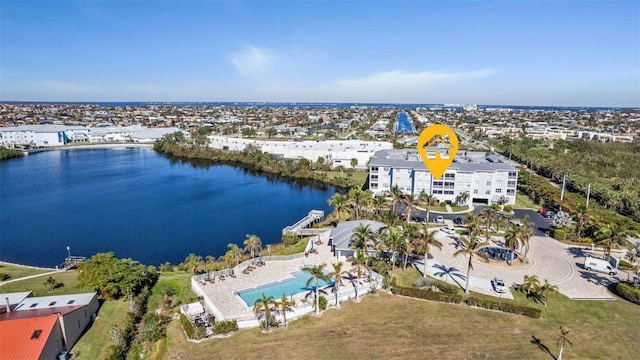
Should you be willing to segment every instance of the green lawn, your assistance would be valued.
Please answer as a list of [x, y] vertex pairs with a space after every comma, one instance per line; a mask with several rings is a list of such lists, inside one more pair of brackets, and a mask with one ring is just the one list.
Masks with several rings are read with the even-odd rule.
[[10, 278], [7, 280], [15, 279], [23, 277], [52, 271], [53, 270], [35, 268], [23, 266], [10, 264], [2, 262], [0, 262], [0, 273], [4, 273], [10, 275]]
[[76, 359], [83, 360], [81, 359], [96, 360], [105, 359], [108, 353], [108, 347], [112, 345], [113, 336], [112, 333], [112, 328], [114, 324], [123, 324], [128, 307], [128, 301], [123, 299], [119, 300], [104, 301], [99, 310], [96, 319], [80, 339], [70, 351]]
[[538, 205], [532, 202], [530, 198], [526, 195], [518, 191], [516, 197], [516, 201], [514, 206], [512, 207], [517, 208], [533, 209], [536, 210], [540, 207]]
[[296, 358], [331, 359], [386, 359], [390, 358], [413, 359], [435, 358], [440, 359], [549, 359], [558, 354], [556, 341], [561, 325], [572, 330], [568, 337], [574, 345], [564, 350], [564, 359], [622, 358], [637, 358], [637, 340], [640, 335], [640, 307], [624, 301], [572, 301], [560, 296], [552, 298], [548, 307], [538, 304], [532, 304], [543, 309], [542, 318], [537, 319], [468, 307], [420, 300], [381, 293], [376, 296], [366, 296], [360, 303], [346, 302], [341, 310], [330, 309], [322, 317], [308, 316], [290, 323], [288, 329], [277, 329], [266, 335], [256, 329], [244, 330], [228, 338], [209, 340], [199, 344], [187, 343], [176, 322], [170, 325], [166, 358], [210, 359], [213, 354], [223, 354], [226, 359], [243, 359], [257, 357], [267, 359]]
[[469, 210], [469, 206], [451, 206], [452, 210], [452, 212], [460, 212]]
[[296, 254], [304, 252], [307, 245], [308, 241], [309, 238], [299, 240], [295, 245], [285, 248], [282, 250], [276, 252], [272, 252], [272, 255], [289, 255]]
[[5, 293], [13, 292], [32, 291], [34, 296], [44, 296], [66, 294], [83, 293], [88, 291], [86, 290], [77, 288], [77, 273], [74, 271], [61, 271], [52, 275], [50, 275], [60, 283], [65, 284], [51, 293], [50, 293], [44, 283], [48, 276], [42, 276], [8, 283], [0, 286], [0, 292]]

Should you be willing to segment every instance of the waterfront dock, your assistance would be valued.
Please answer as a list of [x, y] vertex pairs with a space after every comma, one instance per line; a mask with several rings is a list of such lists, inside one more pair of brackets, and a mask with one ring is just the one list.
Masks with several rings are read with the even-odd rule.
[[282, 230], [282, 234], [290, 233], [294, 233], [297, 235], [302, 235], [301, 232], [306, 228], [311, 225], [315, 222], [322, 220], [324, 217], [324, 211], [320, 210], [311, 210], [308, 215], [303, 218], [294, 224], [286, 227]]

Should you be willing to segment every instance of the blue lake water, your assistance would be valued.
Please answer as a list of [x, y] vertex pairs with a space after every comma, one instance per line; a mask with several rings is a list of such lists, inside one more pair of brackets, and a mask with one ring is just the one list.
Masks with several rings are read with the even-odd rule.
[[404, 112], [400, 112], [397, 116], [396, 121], [396, 131], [399, 133], [411, 133], [413, 132], [413, 128], [409, 119], [408, 113]]
[[[306, 286], [306, 283], [311, 276], [309, 273], [300, 271], [301, 272], [292, 273], [293, 278], [259, 286], [255, 288], [239, 291], [237, 293], [249, 307], [253, 307], [257, 299], [261, 298], [263, 293], [267, 297], [272, 296], [277, 300], [281, 298], [283, 294], [290, 296], [303, 292], [315, 290], [315, 279], [309, 287]], [[330, 283], [323, 280], [319, 280], [319, 290], [330, 284]]]
[[227, 252], [227, 244], [235, 243], [241, 246], [246, 234], [257, 234], [264, 244], [280, 242], [282, 228], [294, 223], [313, 209], [330, 211], [327, 201], [335, 191], [334, 187], [312, 184], [308, 185], [253, 173], [243, 169], [224, 165], [200, 164], [196, 165], [168, 159], [149, 148], [123, 149], [98, 149], [92, 148], [49, 151], [0, 162], [0, 260], [38, 266], [53, 267], [63, 262], [69, 245], [72, 256], [90, 256], [99, 252], [113, 251], [117, 257], [130, 257], [144, 264], [179, 263], [189, 254], [220, 256]]

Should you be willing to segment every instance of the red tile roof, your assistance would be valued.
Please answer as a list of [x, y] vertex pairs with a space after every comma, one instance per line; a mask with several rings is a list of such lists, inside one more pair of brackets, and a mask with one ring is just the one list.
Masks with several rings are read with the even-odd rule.
[[[50, 335], [58, 320], [59, 315], [51, 315], [43, 317], [0, 321], [0, 359], [35, 359], [39, 358]], [[41, 330], [36, 339], [32, 338], [37, 330]]]

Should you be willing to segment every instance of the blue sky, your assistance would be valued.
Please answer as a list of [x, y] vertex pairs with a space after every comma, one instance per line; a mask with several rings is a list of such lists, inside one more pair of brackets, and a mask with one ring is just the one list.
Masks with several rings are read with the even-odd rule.
[[309, 102], [456, 103], [579, 106], [640, 106], [640, 2], [550, 1], [271, 1], [48, 1], [2, 0], [0, 6], [0, 100], [33, 101], [258, 101]]

